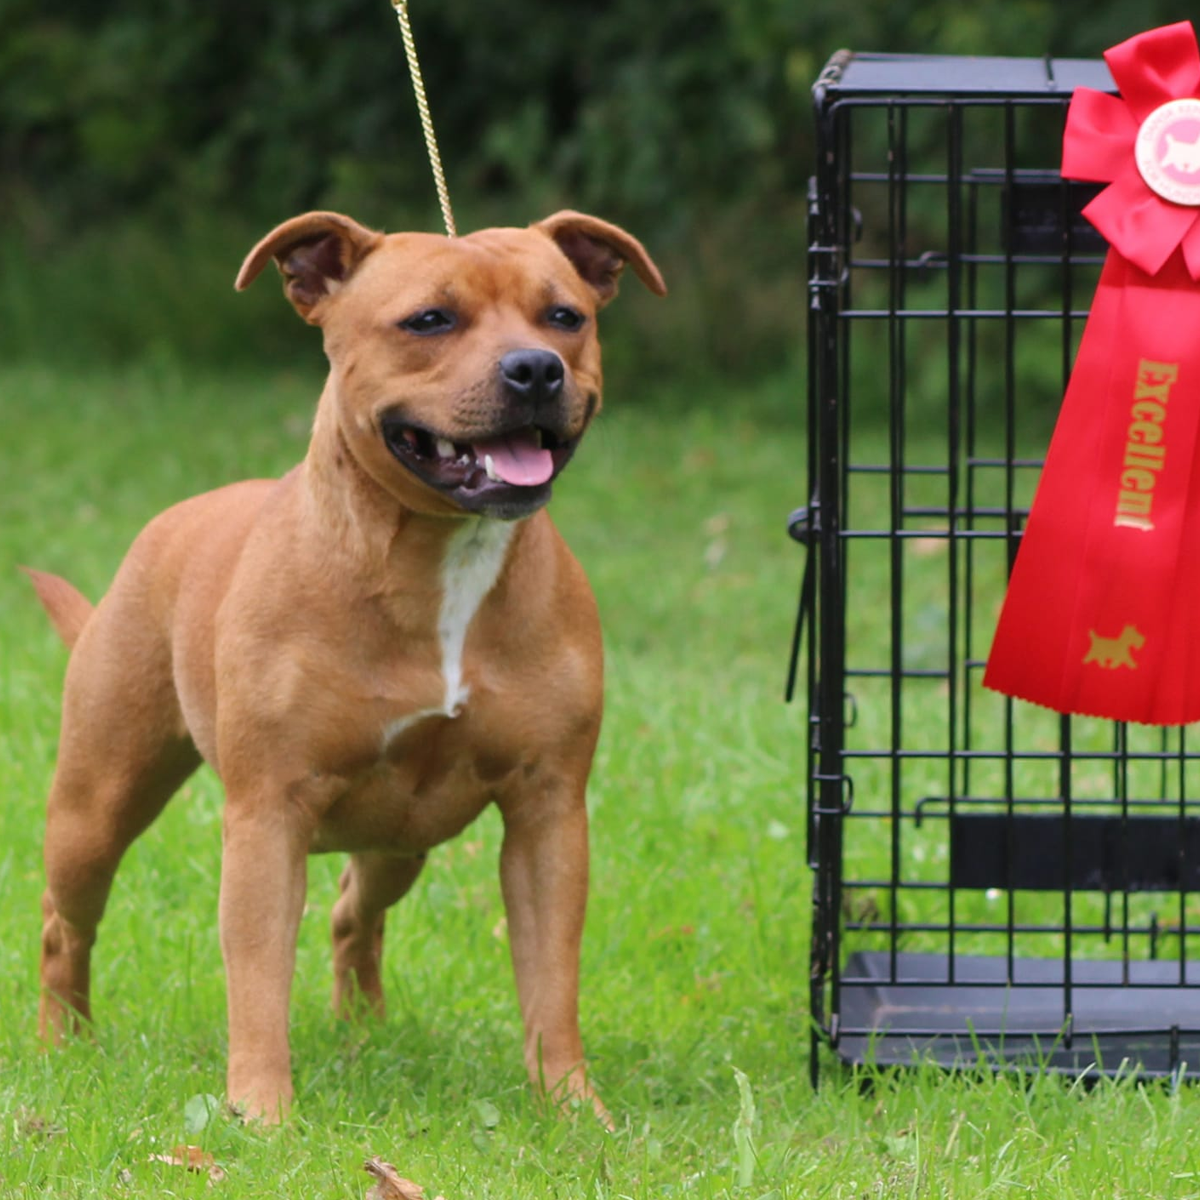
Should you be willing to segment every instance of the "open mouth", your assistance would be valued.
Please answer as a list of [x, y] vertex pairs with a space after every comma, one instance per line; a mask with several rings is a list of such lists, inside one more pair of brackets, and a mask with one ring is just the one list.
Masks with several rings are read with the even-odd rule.
[[514, 515], [540, 507], [548, 498], [552, 481], [571, 459], [579, 439], [564, 439], [548, 429], [529, 426], [470, 443], [454, 441], [394, 417], [386, 417], [380, 422], [384, 439], [394, 457], [426, 483], [449, 496], [467, 510], [494, 510], [503, 515]]

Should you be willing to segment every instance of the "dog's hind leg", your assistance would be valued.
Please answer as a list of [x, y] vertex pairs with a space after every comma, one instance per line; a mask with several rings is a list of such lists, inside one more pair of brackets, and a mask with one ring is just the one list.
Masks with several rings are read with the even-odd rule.
[[127, 847], [155, 818], [178, 787], [199, 764], [200, 758], [185, 730], [172, 685], [168, 647], [151, 645], [141, 628], [108, 630], [106, 621], [91, 620], [72, 656], [64, 694], [59, 758], [48, 802], [45, 847], [47, 886], [43, 898], [40, 1036], [52, 1041], [90, 1017], [89, 986], [91, 950], [119, 861]]
[[384, 1015], [384, 999], [380, 971], [386, 909], [405, 895], [413, 885], [425, 862], [425, 855], [403, 857], [372, 852], [352, 855], [340, 879], [340, 895], [333, 908], [332, 929], [334, 964], [334, 1010], [341, 1016], [351, 1016], [357, 1002], [364, 1001], [378, 1017]]

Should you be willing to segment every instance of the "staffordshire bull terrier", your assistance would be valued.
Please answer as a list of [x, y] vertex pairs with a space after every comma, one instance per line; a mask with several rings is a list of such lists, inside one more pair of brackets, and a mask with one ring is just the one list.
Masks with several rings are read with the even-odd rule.
[[203, 759], [220, 775], [225, 791], [219, 920], [228, 997], [228, 1099], [253, 1117], [281, 1120], [293, 1100], [287, 1013], [309, 853], [348, 852], [332, 917], [335, 1007], [345, 1014], [359, 1000], [382, 1013], [381, 958], [385, 911], [411, 888], [431, 849], [462, 831], [490, 803], [502, 813], [501, 881], [530, 1079], [559, 1100], [583, 1100], [608, 1117], [588, 1080], [577, 1017], [578, 969], [589, 870], [585, 788], [602, 715], [602, 650], [596, 607], [586, 578], [543, 507], [602, 403], [597, 311], [613, 298], [626, 263], [654, 294], [666, 294], [659, 271], [635, 237], [597, 218], [565, 210], [526, 229], [492, 228], [456, 239], [423, 233], [381, 234], [335, 212], [308, 213], [281, 224], [249, 253], [235, 284], [245, 289], [273, 258], [298, 314], [321, 329], [330, 366], [305, 459], [281, 479], [239, 482], [177, 504], [148, 523], [95, 608], [64, 579], [29, 571], [51, 620], [69, 647], [58, 758], [47, 808], [39, 1028], [48, 1041], [90, 1019], [89, 958], [120, 856]]

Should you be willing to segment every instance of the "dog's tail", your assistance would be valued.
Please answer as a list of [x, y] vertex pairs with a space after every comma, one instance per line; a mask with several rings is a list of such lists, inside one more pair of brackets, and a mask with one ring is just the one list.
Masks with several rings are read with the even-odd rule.
[[27, 567], [21, 567], [31, 580], [39, 598], [57, 632], [68, 648], [73, 647], [94, 608], [91, 602], [69, 583], [60, 577]]

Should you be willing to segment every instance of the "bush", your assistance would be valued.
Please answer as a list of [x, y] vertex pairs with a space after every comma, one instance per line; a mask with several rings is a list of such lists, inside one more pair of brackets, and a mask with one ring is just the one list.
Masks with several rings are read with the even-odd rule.
[[[297, 338], [257, 324], [260, 300], [233, 302], [223, 282], [252, 238], [284, 217], [314, 206], [338, 207], [385, 228], [440, 228], [399, 35], [387, 0], [314, 0], [310, 3], [61, 0], [50, 8], [30, 0], [7, 0], [0, 50], [0, 211], [6, 280], [0, 298], [0, 351], [21, 357], [71, 350], [120, 358], [162, 338], [184, 355], [293, 354]], [[888, 5], [794, 0], [619, 0], [589, 5], [414, 0], [411, 11], [456, 210], [465, 229], [497, 220], [521, 224], [562, 206], [585, 208], [636, 231], [664, 266], [673, 289], [669, 305], [625, 304], [614, 311], [613, 362], [619, 370], [677, 370], [681, 361], [703, 372], [760, 373], [789, 358], [804, 334], [802, 199], [813, 152], [808, 90], [827, 57], [841, 45], [893, 51], [1086, 55], [1174, 15], [1164, 0], [1116, 0], [1085, 20], [1054, 0], [910, 1]]]

